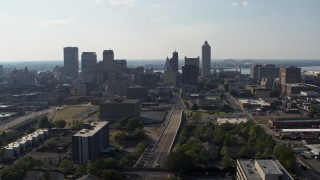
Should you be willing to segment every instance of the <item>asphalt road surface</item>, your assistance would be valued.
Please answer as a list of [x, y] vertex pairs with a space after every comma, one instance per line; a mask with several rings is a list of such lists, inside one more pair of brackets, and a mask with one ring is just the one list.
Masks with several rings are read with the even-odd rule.
[[0, 127], [0, 132], [6, 131], [8, 129], [16, 127], [17, 125], [25, 123], [34, 118], [45, 114], [49, 112], [49, 109], [47, 109], [40, 111], [36, 112], [32, 112], [32, 113], [26, 116], [17, 117], [17, 118], [7, 121], [3, 122]]
[[181, 123], [182, 114], [183, 110], [174, 110], [170, 119], [169, 123], [163, 133], [155, 147], [153, 151], [147, 151], [144, 153], [149, 153], [148, 159], [146, 159], [145, 167], [156, 167], [157, 163], [160, 167], [164, 167], [164, 162], [171, 149]]

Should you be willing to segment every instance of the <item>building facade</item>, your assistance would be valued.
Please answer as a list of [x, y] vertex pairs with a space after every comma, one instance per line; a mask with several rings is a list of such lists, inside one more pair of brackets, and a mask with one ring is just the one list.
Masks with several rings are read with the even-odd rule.
[[170, 64], [173, 70], [177, 72], [178, 72], [178, 67], [179, 69], [178, 64], [178, 59], [179, 61], [178, 52], [176, 51], [174, 51], [171, 59], [170, 60]]
[[100, 118], [101, 120], [114, 121], [120, 120], [123, 118], [135, 118], [139, 119], [140, 117], [140, 100], [134, 99], [125, 99], [127, 100], [119, 99], [110, 99], [100, 104]]
[[275, 78], [279, 78], [279, 68], [275, 67], [275, 65], [273, 64], [267, 64], [261, 67], [258, 67], [257, 76], [257, 80], [260, 81], [263, 79], [261, 78], [271, 78], [273, 81]]
[[94, 122], [90, 124], [85, 124], [84, 129], [81, 130], [72, 136], [72, 157], [73, 161], [82, 164], [86, 164], [90, 160], [94, 160], [101, 156], [101, 151], [105, 149], [109, 146], [109, 126], [108, 122], [104, 121], [99, 121], [101, 122]]
[[185, 85], [197, 85], [198, 81], [199, 68], [195, 65], [186, 65], [182, 67], [182, 83]]
[[301, 68], [295, 67], [296, 66], [292, 66], [290, 67], [281, 67], [280, 70], [280, 77], [279, 75], [280, 80], [280, 84], [282, 85], [286, 85], [288, 83], [292, 84], [296, 83], [300, 83], [301, 81]]
[[236, 179], [239, 180], [249, 180], [253, 179], [260, 180], [293, 180], [293, 179], [290, 175], [280, 163], [276, 160], [249, 160], [243, 159], [239, 160], [238, 158], [237, 163], [237, 168]]
[[83, 80], [87, 80], [91, 82], [95, 80], [97, 73], [97, 56], [95, 52], [83, 52], [81, 56], [82, 78]]
[[105, 71], [108, 73], [113, 71], [114, 61], [114, 54], [113, 50], [109, 49], [111, 50], [104, 50], [103, 53], [103, 60], [105, 67]]
[[78, 48], [76, 47], [65, 47], [64, 50], [64, 73], [66, 77], [71, 77], [69, 78], [77, 79], [78, 77], [79, 69], [79, 65]]
[[207, 77], [210, 76], [211, 64], [211, 46], [209, 45], [207, 41], [205, 41], [204, 45], [202, 47], [202, 75], [203, 77]]

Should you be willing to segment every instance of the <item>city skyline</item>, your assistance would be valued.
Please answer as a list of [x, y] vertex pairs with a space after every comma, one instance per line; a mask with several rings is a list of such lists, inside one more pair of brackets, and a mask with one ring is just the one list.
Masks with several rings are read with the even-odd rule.
[[102, 50], [112, 49], [115, 53], [115, 59], [164, 59], [176, 49], [182, 57], [194, 57], [201, 56], [201, 46], [204, 41], [208, 41], [212, 47], [213, 59], [227, 59], [231, 58], [242, 59], [320, 59], [320, 26], [318, 9], [320, 6], [320, 2], [315, 0], [308, 1], [288, 0], [279, 1], [253, 0], [236, 0], [214, 1], [204, 0], [200, 2], [188, 0], [162, 1], [130, 0], [91, 0], [49, 1], [31, 0], [27, 1], [16, 0], [2, 2], [0, 9], [0, 19], [2, 23], [0, 30], [0, 37], [2, 41], [0, 45], [0, 61], [35, 60], [63, 60], [63, 54], [62, 47], [73, 46], [79, 48], [79, 52], [97, 52], [97, 60], [102, 60]]

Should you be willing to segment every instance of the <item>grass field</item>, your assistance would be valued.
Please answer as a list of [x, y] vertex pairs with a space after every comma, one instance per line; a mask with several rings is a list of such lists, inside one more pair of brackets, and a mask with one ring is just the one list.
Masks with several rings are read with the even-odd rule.
[[[66, 121], [67, 125], [66, 124], [66, 128], [70, 127], [69, 124], [70, 123], [72, 127], [72, 122], [75, 117], [83, 112], [84, 112], [91, 108], [90, 106], [74, 105], [76, 106], [68, 106], [62, 110], [58, 111], [57, 111], [52, 119], [53, 121], [60, 120], [62, 119]], [[83, 120], [81, 119], [76, 119], [79, 120]]]

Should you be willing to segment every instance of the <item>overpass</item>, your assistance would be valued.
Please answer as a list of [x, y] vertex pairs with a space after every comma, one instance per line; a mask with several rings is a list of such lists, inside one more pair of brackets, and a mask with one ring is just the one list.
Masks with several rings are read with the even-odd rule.
[[171, 150], [182, 122], [182, 116], [183, 110], [173, 110], [170, 115], [169, 121], [167, 123], [165, 127], [156, 144], [151, 148], [147, 148], [138, 160], [135, 165], [135, 167], [147, 167], [151, 168], [158, 167], [156, 168], [163, 167], [164, 167], [165, 160]]

